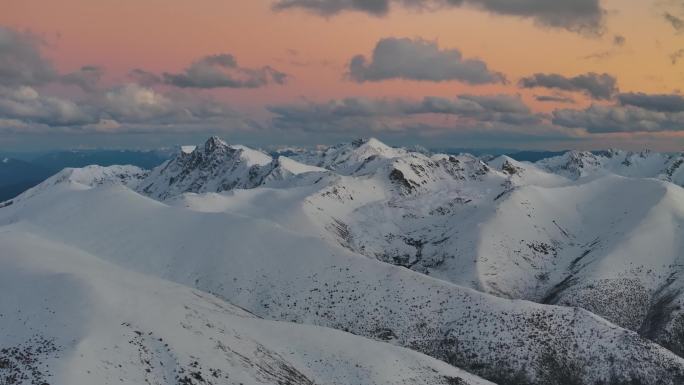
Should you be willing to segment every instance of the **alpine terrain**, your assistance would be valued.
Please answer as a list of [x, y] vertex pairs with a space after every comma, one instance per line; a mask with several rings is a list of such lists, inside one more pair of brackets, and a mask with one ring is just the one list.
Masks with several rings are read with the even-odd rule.
[[684, 155], [649, 152], [568, 152], [535, 162], [520, 162], [506, 156], [448, 155], [391, 147], [373, 138], [338, 145], [270, 154], [212, 137], [199, 146], [182, 146], [171, 159], [150, 170], [129, 166], [67, 168], [12, 199], [0, 203], [0, 370], [0, 384], [237, 384], [324, 385], [331, 384], [684, 385]]

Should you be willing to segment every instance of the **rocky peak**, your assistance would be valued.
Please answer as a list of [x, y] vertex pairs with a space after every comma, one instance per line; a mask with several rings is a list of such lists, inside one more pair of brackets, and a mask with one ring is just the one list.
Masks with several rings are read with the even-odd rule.
[[228, 147], [227, 143], [217, 136], [212, 136], [205, 142], [204, 146], [204, 150], [205, 154], [213, 153], [214, 152], [220, 149], [224, 149]]
[[574, 151], [569, 151], [565, 154], [558, 157], [549, 158], [539, 162], [540, 165], [552, 172], [559, 173], [571, 178], [576, 179], [582, 177], [586, 172], [600, 168], [601, 164], [601, 159], [596, 155], [587, 151]]

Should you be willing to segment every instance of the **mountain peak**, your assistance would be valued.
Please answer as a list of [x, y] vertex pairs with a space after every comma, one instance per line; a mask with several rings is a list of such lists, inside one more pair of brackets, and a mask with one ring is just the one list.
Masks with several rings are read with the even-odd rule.
[[381, 141], [373, 137], [370, 138], [359, 138], [352, 141], [352, 145], [357, 148], [364, 146], [370, 148], [381, 151], [389, 150], [392, 148]]
[[216, 151], [216, 149], [220, 148], [224, 148], [228, 146], [226, 142], [219, 137], [217, 136], [211, 136], [205, 143], [204, 147], [205, 153], [210, 153]]

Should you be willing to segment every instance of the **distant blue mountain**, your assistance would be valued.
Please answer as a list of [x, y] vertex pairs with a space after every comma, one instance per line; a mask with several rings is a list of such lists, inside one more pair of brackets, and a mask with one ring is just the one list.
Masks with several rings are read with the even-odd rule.
[[155, 151], [112, 150], [76, 150], [72, 151], [62, 151], [49, 153], [39, 156], [31, 161], [31, 163], [56, 172], [68, 167], [76, 168], [91, 165], [111, 166], [112, 165], [134, 165], [146, 169], [151, 169], [163, 163], [167, 158], [165, 154]]

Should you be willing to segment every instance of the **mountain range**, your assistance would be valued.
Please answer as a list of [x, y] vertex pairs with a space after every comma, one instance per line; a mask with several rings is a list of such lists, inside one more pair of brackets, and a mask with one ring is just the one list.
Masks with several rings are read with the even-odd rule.
[[391, 147], [373, 138], [327, 147], [272, 155], [212, 137], [200, 146], [183, 146], [166, 162], [149, 170], [135, 166], [92, 166], [65, 169], [13, 199], [0, 203], [0, 290], [17, 294], [0, 298], [0, 383], [37, 384], [147, 383], [152, 384], [606, 384], [684, 384], [684, 230], [684, 154], [621, 151], [589, 152], [570, 151], [530, 163], [504, 156], [492, 157], [441, 154]]

